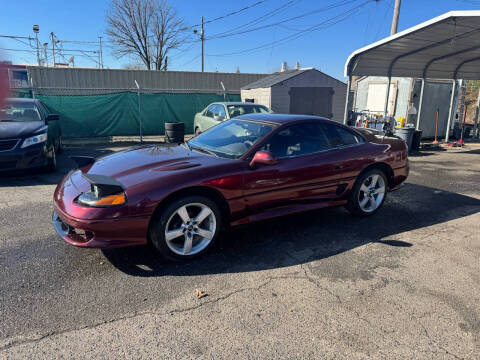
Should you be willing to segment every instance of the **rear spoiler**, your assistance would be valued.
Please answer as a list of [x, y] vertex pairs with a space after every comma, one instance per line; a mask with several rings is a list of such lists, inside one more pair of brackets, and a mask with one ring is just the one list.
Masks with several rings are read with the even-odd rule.
[[94, 174], [83, 173], [82, 176], [89, 182], [91, 187], [91, 191], [95, 193], [97, 197], [103, 197], [118, 193], [124, 191], [124, 187], [121, 183], [114, 179], [110, 177], [102, 175]]

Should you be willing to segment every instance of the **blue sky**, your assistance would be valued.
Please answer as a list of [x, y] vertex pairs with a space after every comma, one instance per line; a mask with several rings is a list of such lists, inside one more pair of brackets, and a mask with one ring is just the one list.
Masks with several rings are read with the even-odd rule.
[[[367, 0], [265, 0], [260, 4], [240, 13], [206, 25], [204, 34], [207, 38], [234, 28], [238, 28], [235, 32], [246, 30], [245, 24], [261, 17], [261, 21], [254, 27], [281, 22], [281, 24], [234, 36], [205, 41], [206, 71], [234, 72], [238, 66], [241, 72], [254, 72], [267, 73], [279, 70], [282, 60], [293, 66], [297, 60], [302, 67], [314, 67], [343, 80], [343, 69], [346, 58], [352, 51], [389, 35], [393, 9], [394, 0], [373, 0], [358, 9]], [[0, 6], [0, 35], [33, 36], [32, 24], [40, 25], [40, 42], [50, 42], [49, 35], [53, 30], [59, 39], [67, 40], [98, 41], [98, 36], [104, 36], [104, 40], [108, 40], [105, 34], [105, 16], [109, 0], [24, 0], [18, 1], [2, 0]], [[399, 24], [399, 31], [451, 10], [480, 9], [480, 0], [403, 0]], [[220, 1], [216, 0], [170, 0], [170, 4], [175, 7], [187, 25], [199, 24], [201, 14], [207, 21], [252, 4], [259, 0]], [[200, 70], [200, 42], [193, 42], [170, 54], [170, 70]], [[36, 56], [29, 44], [10, 39], [0, 38], [0, 48], [28, 50], [24, 52], [0, 50], [2, 58], [17, 63], [36, 63]], [[135, 59], [126, 58], [116, 59], [111, 53], [111, 46], [106, 42], [104, 50], [104, 63], [106, 67], [115, 68], [136, 63]], [[96, 45], [64, 43], [64, 49], [96, 51]], [[75, 66], [92, 66], [96, 65], [90, 58], [75, 56]], [[309, 32], [301, 32], [323, 22], [323, 28]], [[271, 16], [270, 12], [285, 4], [284, 10]], [[346, 4], [327, 10], [321, 10], [339, 3]], [[281, 43], [277, 41], [290, 36], [292, 40]], [[302, 16], [295, 20], [282, 21], [296, 16]], [[218, 56], [211, 55], [237, 53], [241, 54]], [[260, 48], [246, 53], [245, 49]], [[356, 7], [355, 13], [347, 13]], [[199, 38], [192, 34], [192, 39]], [[95, 57], [95, 53], [87, 53]]]

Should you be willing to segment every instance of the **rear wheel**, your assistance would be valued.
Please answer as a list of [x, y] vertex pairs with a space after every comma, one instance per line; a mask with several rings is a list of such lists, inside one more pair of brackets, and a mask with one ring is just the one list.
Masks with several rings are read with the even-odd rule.
[[222, 226], [221, 216], [218, 207], [215, 202], [204, 196], [188, 196], [171, 202], [164, 210], [156, 214], [152, 222], [150, 233], [152, 243], [164, 257], [176, 260], [187, 260], [201, 255], [207, 252], [216, 242]]
[[356, 215], [365, 216], [372, 215], [378, 211], [385, 201], [387, 189], [387, 180], [385, 175], [380, 169], [373, 169], [361, 175], [357, 180], [352, 190], [347, 208], [350, 212]]

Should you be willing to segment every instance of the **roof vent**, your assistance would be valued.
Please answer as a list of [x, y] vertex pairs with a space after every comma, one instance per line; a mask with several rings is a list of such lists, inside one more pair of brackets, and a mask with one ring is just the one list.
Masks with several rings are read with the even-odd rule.
[[297, 60], [295, 67], [296, 70], [300, 70], [300, 64]]
[[286, 61], [283, 61], [282, 64], [281, 68], [281, 72], [284, 72], [288, 70], [288, 66]]

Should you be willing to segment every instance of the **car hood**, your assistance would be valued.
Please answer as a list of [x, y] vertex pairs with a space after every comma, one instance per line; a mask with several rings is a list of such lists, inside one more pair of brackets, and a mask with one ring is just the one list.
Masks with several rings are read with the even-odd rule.
[[92, 166], [84, 169], [90, 174], [97, 174], [112, 177], [127, 187], [149, 181], [156, 178], [165, 176], [173, 173], [178, 174], [184, 172], [190, 171], [194, 168], [204, 166], [213, 165], [226, 160], [195, 152], [188, 150], [182, 146], [160, 146], [148, 145], [146, 146], [136, 147], [99, 158]]
[[47, 128], [43, 121], [20, 122], [0, 121], [0, 139], [15, 138], [23, 138], [41, 131]]

